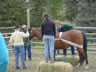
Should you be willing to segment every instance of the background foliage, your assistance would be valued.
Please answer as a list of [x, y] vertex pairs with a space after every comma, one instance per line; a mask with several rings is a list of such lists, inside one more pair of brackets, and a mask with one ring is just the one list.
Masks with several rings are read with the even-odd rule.
[[44, 12], [48, 12], [50, 16], [50, 18], [53, 20], [57, 20], [58, 18], [58, 20], [71, 22], [71, 23], [76, 25], [77, 26], [94, 26], [92, 27], [96, 26], [96, 0], [30, 0], [30, 2], [28, 3], [25, 2], [25, 0], [0, 0], [0, 27], [10, 27], [15, 25], [16, 24], [21, 24], [19, 25], [26, 24], [27, 24], [26, 9], [26, 8], [30, 8], [30, 18], [31, 22], [30, 20], [31, 27], [40, 27], [40, 26], [42, 22], [42, 15]]
[[22, 1], [22, 0], [18, 2], [19, 1], [11, 0], [5, 0], [3, 1], [4, 0], [0, 1], [0, 26], [3, 27], [10, 27], [15, 25], [13, 24], [25, 24], [26, 22], [26, 12], [23, 6], [24, 6], [24, 1]]

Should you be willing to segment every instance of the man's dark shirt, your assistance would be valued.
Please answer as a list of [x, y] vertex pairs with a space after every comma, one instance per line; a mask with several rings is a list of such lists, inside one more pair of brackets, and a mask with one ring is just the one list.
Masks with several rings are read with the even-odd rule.
[[43, 36], [44, 35], [50, 35], [55, 37], [56, 31], [55, 23], [48, 19], [47, 19], [42, 23], [41, 28], [42, 38]]

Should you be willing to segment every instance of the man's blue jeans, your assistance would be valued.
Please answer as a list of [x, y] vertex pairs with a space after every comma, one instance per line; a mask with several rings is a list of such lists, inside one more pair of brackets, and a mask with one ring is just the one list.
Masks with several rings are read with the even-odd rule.
[[55, 49], [55, 54], [57, 50], [57, 52], [58, 56], [60, 54], [60, 50], [59, 49]]
[[25, 61], [26, 59], [26, 48], [28, 51], [28, 57], [30, 61], [31, 59], [31, 46], [30, 45], [28, 46], [24, 46], [25, 48]]
[[43, 34], [43, 38], [45, 50], [45, 58], [47, 63], [48, 61], [49, 53], [48, 49], [49, 50], [48, 48], [50, 48], [50, 56], [51, 62], [54, 62], [54, 36], [44, 35]]
[[[72, 55], [75, 55], [75, 51], [74, 46], [71, 46], [71, 51]], [[66, 55], [67, 53], [66, 49], [63, 49], [63, 55], [67, 56]]]
[[24, 46], [22, 45], [18, 46], [14, 46], [15, 58], [15, 62], [16, 68], [18, 66], [19, 62], [19, 53], [21, 57], [22, 66], [25, 67], [25, 53]]

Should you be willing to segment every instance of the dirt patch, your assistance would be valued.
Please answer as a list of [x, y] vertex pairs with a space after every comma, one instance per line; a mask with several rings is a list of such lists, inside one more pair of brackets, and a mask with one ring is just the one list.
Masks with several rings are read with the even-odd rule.
[[[18, 71], [15, 67], [15, 57], [13, 52], [11, 51], [9, 51], [9, 63], [7, 72], [38, 72], [37, 69], [37, 67], [40, 62], [40, 61], [44, 61], [45, 59], [44, 53], [44, 49], [32, 49], [32, 61], [29, 61], [27, 57], [26, 64], [27, 69], [25, 70], [22, 69], [21, 60], [21, 58], [19, 58], [19, 65], [20, 69]], [[88, 53], [89, 66], [88, 64], [89, 68], [88, 70], [85, 69], [85, 65], [81, 66], [77, 68], [78, 67], [74, 67], [73, 72], [96, 72], [96, 53], [92, 54]]]

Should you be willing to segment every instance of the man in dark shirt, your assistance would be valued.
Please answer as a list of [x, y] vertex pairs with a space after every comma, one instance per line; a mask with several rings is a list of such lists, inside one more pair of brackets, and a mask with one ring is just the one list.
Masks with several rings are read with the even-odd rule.
[[49, 19], [49, 17], [47, 13], [44, 13], [43, 16], [44, 21], [41, 26], [41, 31], [44, 43], [45, 51], [45, 58], [47, 63], [48, 61], [48, 57], [49, 55], [48, 48], [50, 48], [50, 58], [52, 59], [50, 59], [53, 64], [54, 60], [54, 40], [56, 32], [56, 30], [55, 23]]

